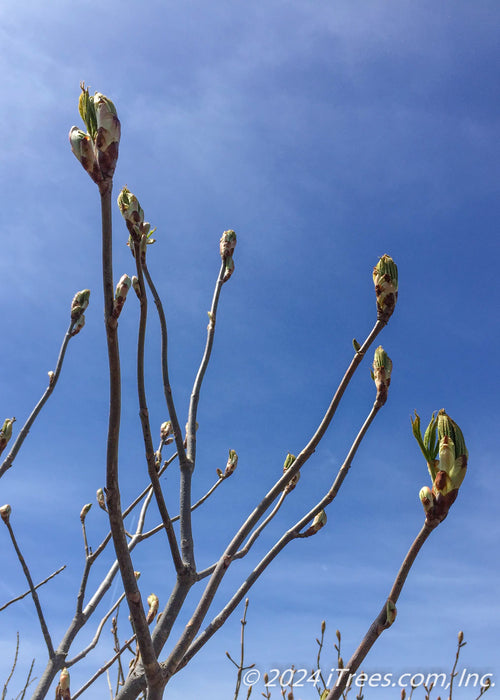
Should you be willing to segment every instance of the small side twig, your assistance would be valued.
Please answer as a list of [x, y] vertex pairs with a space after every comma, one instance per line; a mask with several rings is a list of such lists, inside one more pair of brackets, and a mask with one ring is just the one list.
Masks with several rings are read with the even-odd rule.
[[[12, 604], [21, 600], [30, 594], [32, 590], [29, 590], [24, 593], [12, 599], [5, 604], [0, 607], [0, 612], [4, 610]], [[63, 565], [56, 571], [35, 586], [34, 587], [35, 590], [39, 588], [60, 573], [66, 568], [66, 565]]]
[[[226, 657], [237, 667], [237, 677], [235, 691], [233, 698], [233, 700], [237, 700], [240, 690], [243, 671], [253, 668], [255, 664], [252, 664], [248, 666], [244, 666], [244, 634], [246, 623], [246, 616], [249, 603], [248, 597], [245, 601], [244, 612], [241, 621], [240, 653], [240, 659], [238, 663], [234, 661], [228, 651], [226, 651]], [[246, 697], [248, 698], [251, 691], [251, 686]]]

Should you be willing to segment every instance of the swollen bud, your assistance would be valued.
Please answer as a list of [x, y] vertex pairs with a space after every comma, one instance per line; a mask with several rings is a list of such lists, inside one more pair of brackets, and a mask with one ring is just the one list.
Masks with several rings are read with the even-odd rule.
[[398, 295], [398, 272], [397, 267], [392, 258], [388, 255], [383, 255], [373, 270], [373, 279], [375, 288], [377, 307], [377, 319], [387, 323], [395, 308]]
[[74, 323], [70, 336], [73, 337], [75, 336], [81, 331], [85, 324], [85, 315], [81, 314], [76, 322]]
[[118, 156], [118, 150], [121, 132], [121, 127], [115, 107], [111, 100], [100, 93], [96, 92], [94, 96], [94, 102], [97, 126], [97, 133], [95, 141], [98, 162], [102, 175], [104, 179], [111, 179], [114, 173]]
[[238, 456], [235, 450], [229, 450], [229, 455], [225, 469], [224, 474], [225, 478], [229, 476], [233, 473], [236, 468], [238, 461]]
[[6, 524], [9, 523], [10, 515], [12, 511], [11, 506], [7, 504], [0, 507], [0, 516], [1, 518]]
[[379, 408], [385, 404], [387, 399], [389, 386], [391, 381], [392, 361], [384, 350], [382, 346], [379, 346], [375, 352], [373, 364], [373, 378], [376, 386], [377, 392], [375, 403], [375, 407]]
[[83, 524], [85, 520], [86, 516], [90, 510], [92, 506], [92, 503], [87, 503], [89, 504], [84, 505], [81, 511], [80, 515], [80, 519], [82, 523]]
[[138, 299], [141, 300], [141, 291], [138, 277], [134, 275], [132, 278], [132, 286], [135, 292]]
[[431, 489], [427, 486], [423, 486], [419, 493], [419, 497], [423, 506], [424, 510], [426, 514], [433, 508], [434, 504], [434, 500], [433, 495]]
[[161, 424], [160, 429], [160, 437], [162, 441], [165, 441], [169, 435], [173, 432], [172, 425], [171, 421], [166, 421]]
[[13, 424], [16, 420], [14, 416], [13, 418], [9, 419], [5, 419], [2, 427], [0, 430], [0, 453], [3, 451], [11, 438], [12, 434], [12, 428]]

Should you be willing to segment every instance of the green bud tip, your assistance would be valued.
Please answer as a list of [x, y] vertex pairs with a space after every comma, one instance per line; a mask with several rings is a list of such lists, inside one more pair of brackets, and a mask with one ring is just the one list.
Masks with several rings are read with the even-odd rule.
[[6, 446], [10, 439], [12, 435], [12, 428], [13, 424], [16, 420], [14, 416], [13, 418], [9, 419], [5, 419], [2, 427], [0, 431], [0, 449], [2, 449]]
[[225, 469], [224, 476], [227, 477], [231, 475], [235, 470], [238, 463], [238, 456], [235, 450], [229, 450], [229, 455]]
[[89, 305], [90, 294], [90, 290], [86, 289], [77, 292], [73, 298], [71, 305], [71, 320], [76, 321], [82, 315]]
[[394, 311], [398, 295], [398, 272], [397, 267], [392, 258], [387, 255], [383, 255], [373, 270], [373, 279], [375, 287], [377, 306], [377, 318], [382, 321], [387, 322]]
[[5, 523], [7, 524], [9, 521], [12, 510], [10, 504], [6, 504], [1, 507], [0, 508], [0, 516]]
[[395, 605], [392, 600], [388, 599], [386, 605], [386, 628], [391, 626], [395, 620], [397, 615], [397, 610]]
[[71, 333], [70, 332], [71, 338], [75, 336], [81, 331], [85, 324], [85, 315], [82, 313], [74, 324]]

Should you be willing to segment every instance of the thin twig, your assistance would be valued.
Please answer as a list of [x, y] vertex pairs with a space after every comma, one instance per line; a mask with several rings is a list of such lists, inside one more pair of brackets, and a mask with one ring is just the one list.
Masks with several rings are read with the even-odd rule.
[[43, 613], [42, 609], [29, 569], [17, 543], [12, 527], [8, 519], [5, 524], [6, 524], [14, 547], [29, 586], [40, 624], [47, 648], [49, 657], [52, 659], [54, 655], [54, 650], [50, 635]]
[[436, 528], [440, 520], [430, 521], [426, 519], [422, 528], [412, 544], [400, 568], [386, 602], [379, 614], [372, 624], [359, 646], [347, 664], [348, 673], [344, 673], [337, 683], [336, 687], [331, 690], [326, 700], [339, 700], [343, 692], [349, 676], [355, 673], [373, 645], [382, 632], [390, 626], [391, 622], [388, 618], [388, 605], [394, 609], [412, 566], [420, 550], [432, 531]]
[[26, 682], [22, 690], [17, 697], [16, 700], [24, 700], [25, 695], [28, 688], [31, 683], [33, 683], [36, 678], [31, 679], [31, 674], [32, 674], [35, 662], [34, 658], [31, 663]]
[[76, 700], [104, 673], [114, 664], [117, 659], [121, 654], [128, 649], [130, 650], [130, 644], [136, 640], [136, 635], [133, 635], [130, 639], [125, 642], [117, 653], [100, 668], [78, 691], [72, 695], [72, 700]]
[[71, 321], [62, 343], [54, 372], [50, 377], [49, 385], [38, 402], [19, 433], [9, 453], [0, 466], [0, 478], [11, 467], [16, 456], [38, 415], [52, 393], [57, 383], [62, 367], [66, 350], [71, 336], [75, 321]]
[[125, 593], [123, 593], [115, 603], [101, 620], [98, 626], [95, 634], [91, 642], [80, 652], [74, 657], [72, 659], [65, 662], [65, 666], [69, 668], [77, 663], [82, 659], [93, 649], [94, 649], [98, 642], [103, 628], [106, 622], [121, 603], [125, 597]]
[[4, 685], [2, 693], [2, 699], [0, 700], [5, 700], [6, 695], [9, 683], [11, 680], [15, 670], [17, 663], [19, 652], [19, 631], [16, 634], [16, 645], [14, 659], [10, 673]]
[[134, 254], [140, 291], [140, 313], [137, 348], [137, 384], [142, 432], [145, 447], [148, 472], [157, 504], [167, 536], [174, 565], [177, 574], [181, 574], [183, 567], [183, 562], [180, 554], [176, 536], [163, 494], [156, 465], [156, 456], [153, 446], [144, 380], [144, 352], [147, 317], [147, 298], [141, 261], [140, 242], [134, 242]]
[[[29, 590], [22, 594], [18, 596], [7, 602], [7, 603], [0, 607], [0, 612], [4, 610], [12, 604], [22, 599], [30, 594], [32, 590]], [[63, 566], [35, 586], [34, 587], [35, 590], [39, 588], [60, 573], [67, 567], [64, 564]]]

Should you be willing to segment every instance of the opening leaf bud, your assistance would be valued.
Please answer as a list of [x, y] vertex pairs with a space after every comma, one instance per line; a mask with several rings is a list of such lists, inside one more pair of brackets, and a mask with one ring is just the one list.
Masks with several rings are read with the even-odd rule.
[[97, 134], [97, 123], [96, 112], [94, 102], [94, 97], [90, 96], [88, 88], [85, 88], [83, 81], [80, 85], [82, 92], [80, 95], [78, 107], [80, 115], [87, 129], [88, 134], [94, 142]]
[[225, 469], [224, 474], [225, 478], [229, 476], [233, 473], [236, 468], [238, 461], [238, 456], [235, 450], [229, 450], [229, 455]]
[[467, 467], [468, 453], [462, 432], [458, 425], [441, 409], [438, 413], [438, 423], [437, 428], [439, 443], [440, 470], [445, 471], [450, 481], [450, 489], [455, 490], [460, 488], [466, 473]]
[[391, 381], [392, 361], [384, 350], [382, 346], [379, 346], [375, 352], [373, 364], [373, 377], [377, 390], [377, 394], [375, 402], [375, 406], [379, 408], [385, 404], [387, 400], [389, 386]]
[[71, 306], [71, 319], [76, 322], [81, 315], [82, 315], [89, 305], [90, 294], [90, 290], [86, 289], [80, 291], [76, 293], [72, 301]]
[[7, 524], [9, 521], [12, 510], [10, 505], [8, 504], [1, 506], [0, 508], [0, 516], [3, 521]]
[[233, 273], [235, 268], [234, 261], [232, 257], [229, 257], [225, 259], [225, 268], [223, 278], [223, 283], [227, 282], [229, 280]]
[[383, 255], [373, 270], [373, 279], [375, 287], [377, 310], [377, 319], [387, 323], [394, 310], [398, 295], [398, 272], [397, 267], [392, 258], [388, 255]]
[[128, 275], [124, 274], [120, 279], [116, 287], [115, 292], [115, 296], [113, 306], [113, 317], [118, 318], [123, 308], [127, 295], [132, 283], [131, 279]]

